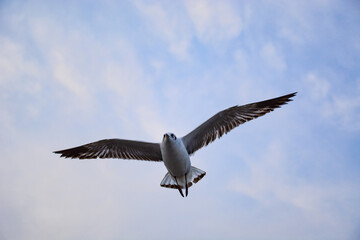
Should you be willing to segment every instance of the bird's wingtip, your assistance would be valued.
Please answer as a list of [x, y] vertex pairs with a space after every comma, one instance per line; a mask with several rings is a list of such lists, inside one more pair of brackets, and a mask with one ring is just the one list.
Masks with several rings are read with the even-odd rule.
[[293, 101], [293, 99], [292, 98], [297, 95], [298, 92], [294, 92], [289, 94], [288, 94], [281, 97], [279, 98], [281, 98], [285, 97], [287, 100], [287, 102]]

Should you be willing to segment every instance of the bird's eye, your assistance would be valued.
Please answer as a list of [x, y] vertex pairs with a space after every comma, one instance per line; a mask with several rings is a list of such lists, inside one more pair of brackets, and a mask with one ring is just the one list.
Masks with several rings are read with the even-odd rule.
[[171, 134], [171, 137], [174, 138], [174, 134]]

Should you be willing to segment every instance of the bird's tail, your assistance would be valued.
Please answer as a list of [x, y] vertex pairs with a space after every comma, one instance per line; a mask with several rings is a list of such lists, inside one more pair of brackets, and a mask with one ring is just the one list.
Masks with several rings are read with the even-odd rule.
[[[179, 176], [175, 181], [175, 178], [168, 172], [160, 183], [161, 187], [171, 188], [178, 189], [178, 185], [179, 185], [181, 189], [184, 189], [185, 187], [185, 176], [179, 178]], [[202, 170], [192, 166], [189, 172], [186, 177], [188, 187], [190, 187], [194, 184], [192, 183], [196, 183], [200, 180], [205, 176], [206, 172]], [[176, 182], [177, 179], [177, 183]]]

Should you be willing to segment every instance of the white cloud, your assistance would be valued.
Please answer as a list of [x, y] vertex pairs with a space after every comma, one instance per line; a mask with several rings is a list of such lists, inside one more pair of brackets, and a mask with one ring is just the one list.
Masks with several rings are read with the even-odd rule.
[[327, 97], [329, 93], [330, 89], [330, 84], [327, 80], [323, 78], [319, 78], [315, 73], [311, 72], [309, 73], [308, 73], [304, 80], [305, 82], [308, 86], [308, 88], [313, 99], [322, 99]]
[[147, 24], [150, 32], [159, 34], [168, 44], [168, 50], [177, 57], [182, 60], [185, 60], [189, 58], [189, 54], [188, 50], [190, 45], [191, 38], [191, 34], [188, 22], [184, 19], [182, 14], [181, 9], [167, 7], [162, 4], [158, 2], [151, 4], [141, 1], [136, 1], [135, 5], [140, 11], [144, 16], [148, 23]]
[[189, 39], [181, 39], [183, 40], [176, 41], [172, 41], [170, 45], [170, 52], [181, 59], [188, 59], [189, 57], [188, 48], [189, 50], [190, 43]]
[[248, 69], [248, 57], [244, 51], [243, 49], [238, 49], [234, 52], [234, 56], [237, 66], [238, 67], [240, 72], [246, 72]]
[[198, 1], [185, 1], [185, 5], [189, 15], [195, 27], [196, 32], [196, 36], [202, 41], [206, 43], [211, 43], [226, 40], [230, 40], [235, 38], [239, 36], [241, 32], [242, 28], [242, 21], [240, 16], [236, 10], [232, 2], [228, 1], [221, 1], [203, 0]]
[[78, 71], [78, 70], [70, 65], [68, 64], [71, 62], [65, 54], [63, 54], [61, 50], [54, 49], [51, 54], [50, 59], [53, 70], [53, 75], [56, 80], [68, 90], [78, 98], [84, 101], [89, 101], [90, 97], [89, 91], [84, 83], [85, 81], [82, 75]]
[[37, 77], [41, 76], [39, 67], [37, 63], [26, 58], [25, 55], [25, 50], [21, 44], [16, 42], [11, 39], [4, 37], [0, 37], [0, 85], [10, 82], [13, 82], [24, 77]]
[[132, 53], [127, 53], [127, 62], [118, 62], [108, 63], [106, 70], [105, 80], [110, 92], [115, 92], [118, 97], [116, 97], [117, 101], [118, 101], [116, 109], [119, 113], [119, 115], [126, 125], [128, 130], [133, 131], [136, 129], [139, 133], [145, 131], [145, 133], [153, 139], [160, 141], [159, 137], [166, 131], [164, 122], [162, 121], [158, 112], [160, 108], [153, 95], [150, 83], [145, 80], [146, 79], [141, 70], [141, 66], [137, 64]]
[[[338, 237], [346, 236], [354, 227], [345, 226], [343, 223], [349, 221], [354, 217], [352, 213], [353, 206], [342, 205], [342, 203], [360, 196], [356, 189], [360, 186], [356, 183], [339, 182], [325, 183], [317, 178], [302, 178], [297, 175], [294, 175], [293, 166], [300, 163], [292, 163], [293, 159], [288, 151], [289, 147], [285, 142], [271, 142], [268, 147], [264, 148], [261, 154], [252, 154], [248, 156], [241, 154], [242, 158], [245, 162], [248, 170], [246, 176], [238, 177], [233, 178], [229, 183], [229, 189], [249, 197], [264, 206], [274, 207], [279, 205], [285, 208], [296, 209], [297, 212], [306, 219], [302, 226], [310, 229], [314, 226], [318, 225], [322, 232], [329, 227], [341, 226], [346, 228], [332, 233]], [[331, 160], [323, 160], [322, 164], [328, 164]], [[304, 151], [308, 151], [308, 147], [304, 146]], [[313, 171], [318, 172], [315, 165]], [[296, 221], [299, 221], [299, 214]], [[326, 169], [326, 166], [321, 167]]]
[[[268, 1], [270, 7], [275, 10], [282, 9], [286, 9], [286, 11], [283, 11], [283, 15], [279, 16], [279, 32], [281, 36], [295, 44], [305, 44], [312, 40], [316, 36], [315, 32], [317, 28], [322, 20], [316, 17], [316, 13], [319, 13], [319, 10], [326, 12], [331, 4], [327, 4], [326, 1], [319, 0], [321, 1], [313, 1], [309, 2], [299, 1]], [[314, 21], [317, 21], [317, 24], [314, 24]]]
[[[129, 126], [126, 130], [133, 133], [133, 136], [143, 133], [157, 141], [165, 130], [158, 112], [159, 107], [153, 96], [153, 89], [151, 81], [143, 72], [143, 67], [138, 60], [133, 45], [124, 38], [119, 37], [112, 39], [89, 32], [87, 27], [83, 25], [69, 25], [65, 22], [57, 24], [56, 19], [46, 14], [40, 14], [36, 16], [26, 13], [22, 13], [21, 21], [15, 19], [14, 27], [26, 25], [23, 34], [31, 38], [36, 50], [37, 58], [46, 61], [41, 65], [35, 61], [30, 61], [25, 58], [25, 52], [29, 47], [27, 42], [16, 43], [13, 39], [1, 38], [3, 53], [0, 57], [0, 71], [0, 80], [18, 79], [25, 75], [31, 75], [35, 82], [34, 88], [37, 92], [46, 85], [52, 96], [62, 103], [59, 112], [64, 111], [68, 114], [73, 115], [75, 111], [81, 114], [97, 112], [96, 107], [101, 107], [95, 94], [101, 90], [107, 91], [112, 100], [108, 107], [117, 112], [119, 119]], [[150, 15], [154, 17], [160, 16], [159, 24], [168, 22], [165, 18], [170, 17], [160, 6], [149, 7]], [[165, 35], [174, 41], [177, 37], [177, 32], [169, 25]], [[30, 115], [35, 116], [39, 114], [39, 106], [29, 105], [26, 109]], [[19, 82], [13, 88], [20, 89], [25, 85]], [[186, 40], [179, 48], [186, 49]], [[172, 51], [178, 51], [175, 46]], [[180, 49], [178, 54], [184, 54]], [[13, 19], [12, 15], [8, 17]]]
[[341, 124], [346, 129], [358, 131], [360, 130], [360, 97], [359, 95], [351, 96], [345, 95], [341, 95], [343, 96], [334, 96], [333, 99], [332, 111], [334, 116], [342, 120]]
[[[92, 41], [91, 37], [84, 29], [64, 24], [57, 24], [54, 18], [45, 14], [39, 14], [38, 16], [26, 15], [24, 22], [27, 26], [26, 32], [32, 40], [36, 50], [35, 54], [41, 59], [41, 66], [43, 74], [41, 85], [54, 86], [51, 89], [54, 98], [58, 98], [60, 102], [64, 103], [59, 111], [64, 111], [64, 113], [73, 115], [75, 111], [90, 114], [95, 112], [95, 106], [96, 100], [93, 95], [94, 91], [97, 87], [96, 80], [96, 75], [97, 69], [92, 69], [91, 64], [101, 57], [97, 42]], [[25, 48], [30, 46], [26, 43], [24, 43]], [[89, 47], [92, 51], [87, 52]]]
[[287, 70], [286, 69], [286, 63], [283, 56], [280, 51], [280, 50], [275, 47], [273, 43], [269, 42], [263, 46], [263, 47], [261, 51], [261, 55], [264, 60], [268, 65], [276, 70], [281, 71]]
[[358, 94], [360, 88], [343, 88], [343, 91], [337, 91], [340, 89], [335, 87], [336, 83], [328, 79], [324, 78], [313, 72], [309, 72], [306, 76], [303, 81], [310, 96], [310, 106], [312, 106], [311, 111], [318, 112], [328, 121], [328, 120], [344, 129], [353, 130], [360, 130], [360, 98]]

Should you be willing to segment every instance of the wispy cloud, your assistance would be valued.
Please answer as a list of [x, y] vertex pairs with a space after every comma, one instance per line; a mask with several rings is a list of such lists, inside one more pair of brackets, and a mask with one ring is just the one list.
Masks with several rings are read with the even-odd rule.
[[161, 36], [163, 40], [167, 42], [168, 46], [168, 50], [173, 54], [180, 59], [185, 59], [189, 58], [189, 53], [188, 51], [190, 46], [192, 34], [190, 29], [189, 22], [186, 18], [184, 20], [184, 13], [178, 9], [179, 6], [181, 10], [181, 4], [177, 3], [178, 7], [172, 6], [165, 7], [161, 2], [149, 3], [141, 1], [137, 1], [135, 4], [142, 14], [143, 17], [149, 22], [147, 25], [152, 33], [157, 33], [157, 36]]
[[338, 126], [352, 131], [355, 130], [359, 130], [360, 124], [358, 117], [360, 113], [360, 98], [358, 94], [360, 90], [359, 83], [352, 88], [344, 87], [341, 92], [336, 83], [331, 83], [331, 81], [319, 76], [311, 71], [304, 79], [304, 82], [308, 91], [310, 95], [311, 99], [310, 101], [317, 104], [313, 106], [313, 110], [321, 113], [324, 118], [328, 118], [332, 119], [332, 122]]
[[[202, 0], [173, 2], [160, 1], [63, 3], [39, 1], [5, 1], [0, 4], [0, 140], [2, 148], [0, 175], [0, 238], [9, 239], [101, 239], [143, 239], [151, 236], [158, 239], [183, 238], [179, 228], [190, 238], [221, 239], [285, 239], [289, 236], [299, 239], [351, 239], [359, 228], [358, 208], [360, 203], [358, 152], [360, 101], [358, 25], [359, 16], [354, 2], [318, 1], [310, 3], [279, 1], [247, 2]], [[59, 159], [51, 151], [100, 139], [116, 137], [159, 142], [164, 132], [172, 131], [177, 134], [185, 134], [223, 108], [277, 96], [292, 91], [300, 91], [292, 103], [265, 116], [245, 124], [194, 155], [191, 162], [208, 173], [204, 179], [193, 187], [187, 199], [179, 198], [178, 192], [160, 188], [159, 183], [167, 171], [161, 163], [113, 160], [78, 161]]]
[[25, 54], [25, 50], [22, 44], [14, 41], [4, 36], [0, 38], [0, 50], [1, 54], [0, 59], [0, 84], [4, 85], [12, 81], [13, 82], [23, 77], [29, 76], [37, 76], [37, 77], [41, 75], [40, 71], [39, 66], [35, 61], [32, 61], [26, 58]]
[[323, 99], [327, 97], [328, 97], [329, 92], [330, 88], [330, 84], [326, 79], [320, 78], [316, 75], [313, 73], [309, 73], [305, 78], [304, 80], [306, 84], [307, 85], [312, 98], [315, 99]]
[[264, 45], [261, 51], [261, 55], [266, 63], [268, 65], [276, 70], [281, 71], [287, 70], [286, 69], [286, 64], [281, 53], [278, 52], [280, 51], [276, 49], [274, 45], [271, 42]]
[[192, 22], [194, 26], [196, 31], [196, 35], [200, 41], [207, 43], [215, 43], [221, 41], [234, 39], [240, 35], [242, 28], [242, 21], [241, 17], [234, 7], [234, 2], [230, 1], [221, 1], [223, 2], [204, 0], [199, 1], [185, 1], [186, 8]]

